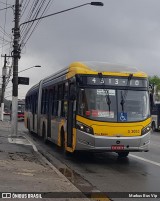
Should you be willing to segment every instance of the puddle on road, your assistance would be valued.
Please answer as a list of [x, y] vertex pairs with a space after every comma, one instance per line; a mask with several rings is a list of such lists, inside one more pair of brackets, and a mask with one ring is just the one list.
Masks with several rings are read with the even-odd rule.
[[57, 169], [66, 177], [67, 177], [67, 179], [71, 181], [73, 185], [74, 185], [88, 198], [94, 201], [112, 201], [112, 199], [108, 198], [107, 194], [99, 191], [99, 190], [95, 189], [97, 188], [95, 187], [79, 175], [75, 172], [72, 170], [68, 168], [61, 168]]
[[73, 171], [70, 170], [66, 168], [59, 168], [59, 171], [72, 182], [74, 182], [74, 176]]
[[90, 192], [95, 190], [95, 187], [87, 181], [84, 179], [74, 171], [68, 168], [58, 168], [59, 171], [71, 182], [79, 189], [81, 190], [79, 191], [86, 192]]

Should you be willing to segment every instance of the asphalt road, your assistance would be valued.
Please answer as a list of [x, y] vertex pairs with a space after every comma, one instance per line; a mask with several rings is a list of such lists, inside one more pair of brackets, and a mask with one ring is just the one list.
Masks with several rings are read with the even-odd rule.
[[[134, 153], [130, 153], [128, 157], [123, 159], [119, 159], [115, 153], [101, 153], [97, 154], [89, 153], [85, 153], [73, 155], [66, 155], [59, 150], [54, 144], [50, 143], [45, 145], [42, 140], [33, 135], [29, 134], [32, 138], [39, 150], [62, 172], [81, 190], [84, 191], [96, 189], [103, 192], [148, 192], [146, 193], [155, 192], [160, 192], [160, 132], [154, 132], [151, 136], [150, 152]], [[28, 134], [24, 126], [23, 122], [19, 122], [19, 128], [23, 131]], [[113, 200], [128, 200], [126, 199], [117, 199], [113, 198]], [[139, 200], [138, 198], [133, 200]], [[152, 201], [152, 198], [148, 199]]]

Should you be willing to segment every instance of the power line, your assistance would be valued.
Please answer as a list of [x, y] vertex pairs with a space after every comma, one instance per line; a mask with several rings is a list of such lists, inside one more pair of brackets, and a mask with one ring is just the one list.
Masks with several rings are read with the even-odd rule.
[[1, 9], [0, 10], [1, 11], [5, 10], [9, 8], [13, 8], [13, 6], [9, 6]]
[[[39, 1], [39, 4], [37, 0], [35, 0], [31, 6], [31, 8], [28, 15], [26, 19], [28, 20], [33, 19], [37, 17], [45, 2], [44, 0]], [[25, 35], [31, 30], [33, 23], [26, 25], [21, 29], [21, 35], [22, 37], [20, 38], [26, 37]]]
[[4, 29], [0, 26], [0, 30], [1, 28], [0, 32], [3, 34], [4, 34], [9, 38], [11, 38], [11, 35], [7, 34], [9, 33], [6, 33]]
[[[31, 29], [33, 25], [33, 22], [32, 24], [28, 32], [28, 29], [26, 35], [23, 35], [23, 39], [21, 41], [22, 46], [23, 44], [22, 49], [23, 49], [26, 44], [33, 33], [37, 27], [40, 22], [40, 20], [38, 20], [38, 21], [34, 26], [31, 32]], [[53, 0], [51, 3], [51, 0], [49, 0], [47, 4], [42, 12], [40, 16], [42, 17], [47, 11], [51, 5], [52, 2], [53, 4]], [[32, 19], [37, 18], [35, 17], [39, 15], [38, 14], [40, 11], [40, 10], [44, 4], [44, 0], [42, 3], [41, 1], [42, 5], [39, 10], [39, 12], [37, 11], [37, 15], [33, 17], [35, 18]], [[27, 35], [29, 35], [28, 37], [27, 39]], [[30, 35], [29, 33], [30, 30]]]
[[9, 41], [5, 39], [3, 39], [5, 38], [0, 36], [0, 40], [4, 42], [11, 42]]
[[[6, 24], [6, 20], [7, 12], [7, 8], [5, 11], [5, 15], [4, 26], [3, 31], [4, 29], [4, 33], [7, 32], [5, 30]], [[3, 37], [2, 50], [2, 55], [3, 53], [3, 49], [4, 41], [4, 37], [5, 33], [4, 35], [3, 33]], [[6, 6], [7, 4], [7, 0], [6, 1]]]
[[8, 4], [7, 2], [7, 4], [1, 1], [0, 2], [1, 4], [10, 5], [12, 4]]
[[[21, 19], [24, 14], [30, 2], [30, 0], [28, 0], [28, 3], [27, 1], [27, 0], [26, 0], [23, 7], [22, 8], [21, 13], [21, 17], [20, 17]], [[23, 1], [21, 4], [22, 6]]]
[[[40, 19], [35, 25], [28, 37], [28, 39], [26, 34], [26, 37], [24, 38], [27, 38], [26, 41], [24, 44], [25, 47], [25, 45], [35, 30], [40, 22]], [[51, 0], [50, 0], [46, 6], [42, 14], [41, 15], [42, 17], [45, 12]], [[38, 16], [38, 15], [37, 14], [37, 16]]]
[[[31, 19], [31, 18], [34, 13], [34, 9], [37, 7], [35, 6], [39, 4], [37, 4], [38, 2], [39, 1], [35, 0], [33, 1], [32, 2], [30, 9], [26, 18], [26, 20]], [[21, 31], [21, 36], [25, 28], [29, 26], [25, 26]]]
[[[32, 19], [35, 18], [35, 15], [36, 17], [39, 11], [38, 10], [40, 10], [41, 5], [42, 1], [43, 1], [45, 0], [41, 0], [41, 1], [38, 5], [36, 1], [34, 6], [32, 3], [33, 7], [30, 12], [30, 14], [28, 18], [28, 19]], [[32, 26], [33, 22], [32, 24], [26, 26], [26, 28], [23, 28], [25, 29], [22, 31], [21, 29], [21, 34], [22, 36], [23, 32], [25, 32], [24, 30], [26, 30], [27, 30], [27, 33], [29, 31]], [[35, 9], [36, 9], [36, 5], [37, 6], [37, 10], [36, 11]], [[34, 13], [34, 9], [35, 11], [35, 12]]]

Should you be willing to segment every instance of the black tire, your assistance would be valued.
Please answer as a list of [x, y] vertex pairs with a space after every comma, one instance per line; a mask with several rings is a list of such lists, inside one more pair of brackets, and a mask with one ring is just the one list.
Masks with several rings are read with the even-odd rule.
[[129, 153], [129, 151], [126, 151], [122, 152], [118, 152], [118, 157], [122, 158], [123, 157], [127, 157]]
[[31, 133], [30, 126], [30, 122], [28, 118], [27, 122], [27, 126], [29, 133]]
[[48, 141], [46, 134], [46, 129], [44, 123], [43, 125], [42, 132], [42, 136], [44, 143], [47, 143]]
[[61, 129], [61, 148], [65, 153], [65, 138], [64, 131], [65, 130]]
[[156, 126], [154, 121], [153, 120], [152, 124], [151, 128], [152, 126], [152, 131], [155, 132], [157, 131]]

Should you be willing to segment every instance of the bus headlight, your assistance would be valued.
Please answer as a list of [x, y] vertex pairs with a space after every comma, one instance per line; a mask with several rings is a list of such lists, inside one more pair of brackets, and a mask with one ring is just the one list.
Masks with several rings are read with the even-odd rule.
[[86, 125], [80, 122], [77, 122], [77, 129], [81, 130], [81, 131], [91, 134], [95, 134], [93, 132], [93, 128]]
[[151, 130], [151, 124], [148, 124], [147, 126], [142, 129], [141, 134], [142, 135], [146, 134], [147, 133]]

